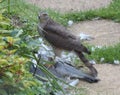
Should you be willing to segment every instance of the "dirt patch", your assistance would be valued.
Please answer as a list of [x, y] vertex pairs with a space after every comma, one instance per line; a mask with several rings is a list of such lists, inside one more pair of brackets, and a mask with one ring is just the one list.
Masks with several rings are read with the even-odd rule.
[[32, 3], [39, 6], [40, 8], [44, 9], [49, 8], [63, 13], [64, 12], [78, 11], [82, 11], [92, 9], [103, 7], [107, 6], [108, 5], [109, 5], [112, 0], [26, 0], [29, 1], [31, 3]]
[[73, 24], [70, 28], [71, 31], [72, 29], [72, 33], [75, 35], [80, 35], [78, 34], [82, 33], [90, 35], [96, 39], [89, 41], [89, 43], [94, 45], [101, 46], [108, 45], [106, 46], [111, 45], [112, 45], [120, 42], [120, 24], [118, 23], [112, 22], [114, 21], [102, 20], [94, 20], [92, 21], [84, 21], [77, 24]]
[[97, 83], [91, 84], [81, 81], [80, 82], [78, 86], [78, 87], [82, 87], [86, 89], [87, 91], [87, 95], [119, 95], [120, 93], [120, 81], [119, 83], [120, 77], [120, 73], [119, 75], [120, 69], [120, 65], [103, 64], [102, 64], [96, 64], [96, 66], [95, 66], [97, 69], [99, 73], [98, 76], [99, 77], [101, 81], [100, 81]]

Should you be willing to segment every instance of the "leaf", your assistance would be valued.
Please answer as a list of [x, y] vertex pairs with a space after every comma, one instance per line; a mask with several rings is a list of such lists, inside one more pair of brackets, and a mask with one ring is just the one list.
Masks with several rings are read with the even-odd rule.
[[0, 59], [0, 67], [1, 67], [8, 64], [8, 61], [5, 59]]
[[10, 36], [11, 31], [9, 30], [0, 29], [0, 35], [3, 36]]
[[21, 31], [20, 29], [15, 37], [19, 37], [23, 32], [22, 28]]
[[4, 20], [3, 19], [3, 17], [1, 13], [0, 15], [0, 21]]
[[9, 19], [5, 17], [1, 14], [0, 15], [0, 21], [8, 22], [10, 25], [10, 19]]
[[0, 45], [0, 51], [4, 49], [4, 46]]
[[6, 91], [4, 89], [0, 89], [0, 95], [8, 95]]
[[13, 73], [9, 72], [5, 72], [5, 74], [11, 78], [13, 77]]
[[2, 21], [1, 20], [0, 25], [3, 26], [4, 29], [4, 26], [9, 26], [10, 24], [8, 22]]
[[22, 28], [21, 30], [14, 30], [11, 32], [11, 36], [14, 37], [19, 37], [23, 32]]
[[40, 42], [37, 38], [36, 40], [30, 40], [28, 43], [28, 47], [32, 50], [37, 50], [40, 46], [41, 43]]
[[10, 36], [15, 37], [17, 35], [18, 31], [19, 30], [13, 30], [10, 35]]
[[0, 79], [0, 83], [3, 83], [3, 80]]
[[[0, 14], [5, 13], [6, 9], [1, 9], [0, 12]], [[0, 4], [2, 1], [6, 1], [5, 0], [1, 0]]]
[[3, 41], [4, 41], [9, 44], [12, 45], [13, 45], [13, 44], [15, 41], [16, 40], [12, 37], [11, 37], [7, 36], [9, 37], [3, 37]]
[[32, 81], [28, 81], [24, 80], [23, 83], [24, 87], [27, 88], [31, 86], [37, 86], [37, 84], [36, 83]]
[[16, 49], [12, 49], [14, 50], [11, 50], [10, 49], [9, 54], [13, 54], [18, 50]]
[[6, 0], [0, 0], [0, 4], [1, 3]]

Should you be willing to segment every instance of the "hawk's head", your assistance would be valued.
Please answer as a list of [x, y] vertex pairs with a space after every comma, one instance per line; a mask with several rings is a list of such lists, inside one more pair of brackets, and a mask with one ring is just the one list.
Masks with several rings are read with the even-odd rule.
[[38, 16], [38, 20], [39, 19], [41, 23], [43, 23], [47, 21], [48, 21], [49, 17], [48, 13], [46, 12], [40, 12]]

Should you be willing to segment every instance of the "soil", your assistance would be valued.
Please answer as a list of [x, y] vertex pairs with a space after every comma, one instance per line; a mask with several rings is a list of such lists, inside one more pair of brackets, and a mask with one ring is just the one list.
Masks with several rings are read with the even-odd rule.
[[[93, 20], [91, 21], [85, 21], [77, 23], [74, 23], [69, 29], [74, 32], [71, 32], [76, 35], [79, 35], [79, 33], [84, 33], [90, 35], [96, 39], [89, 41], [90, 44], [102, 46], [107, 45], [112, 45], [116, 43], [120, 42], [120, 24], [112, 21], [104, 20]], [[101, 81], [97, 83], [91, 84], [81, 81], [80, 82], [78, 86], [79, 87], [87, 88], [86, 89], [87, 95], [119, 95], [120, 93], [120, 72], [120, 65], [101, 64], [96, 64], [95, 66], [98, 71], [98, 79], [99, 77]], [[110, 4], [110, 2], [113, 0], [49, 0], [49, 3], [48, 0], [26, 0], [29, 1], [31, 3], [35, 4], [44, 9], [46, 8], [50, 8], [63, 13], [64, 12], [78, 11], [82, 10], [83, 11], [85, 10], [98, 8], [105, 7]]]
[[100, 46], [106, 46], [113, 45], [120, 42], [120, 23], [116, 23], [112, 21], [106, 20], [94, 20], [92, 21], [84, 21], [76, 24], [76, 23], [71, 26], [70, 29], [74, 35], [80, 35], [78, 34], [82, 33], [92, 36], [90, 37], [94, 37], [95, 38], [87, 43], [89, 43], [93, 45]]
[[120, 83], [119, 78], [120, 80], [120, 73], [119, 75], [120, 69], [120, 65], [103, 64], [102, 64], [96, 64], [95, 66], [97, 69], [99, 73], [98, 76], [100, 79], [101, 80], [97, 83], [90, 84], [82, 81], [81, 80], [78, 86], [79, 87], [87, 88], [86, 89], [87, 95], [119, 95], [120, 93]]
[[61, 13], [65, 12], [78, 11], [82, 11], [92, 9], [103, 7], [107, 6], [112, 0], [26, 0], [30, 2], [31, 2], [36, 5], [37, 5], [43, 9], [49, 8], [59, 12], [63, 12]]

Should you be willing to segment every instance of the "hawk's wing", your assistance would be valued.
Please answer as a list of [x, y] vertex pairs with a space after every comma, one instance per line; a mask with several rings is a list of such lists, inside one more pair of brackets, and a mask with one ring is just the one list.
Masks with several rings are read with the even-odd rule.
[[44, 30], [43, 32], [45, 36], [44, 36], [48, 42], [52, 44], [54, 46], [58, 48], [59, 48], [72, 51], [73, 50], [81, 51], [86, 52], [86, 48], [81, 44], [77, 37], [71, 34], [70, 33], [65, 27], [57, 25], [48, 25], [44, 27], [45, 32]]
[[61, 25], [48, 25], [43, 29], [47, 32], [50, 31], [48, 32], [54, 35], [58, 35], [58, 36], [63, 38], [66, 39], [76, 39], [76, 37], [69, 32], [71, 31], [69, 31], [64, 27]]

